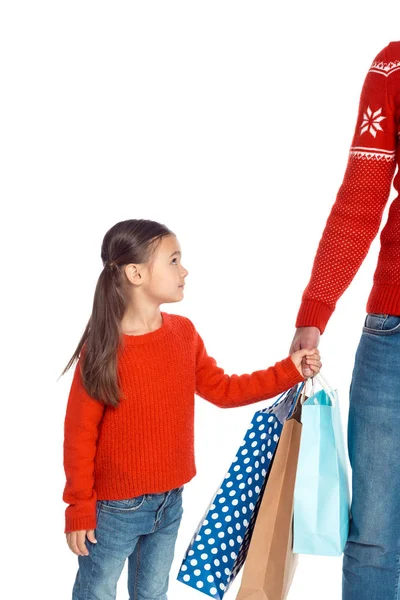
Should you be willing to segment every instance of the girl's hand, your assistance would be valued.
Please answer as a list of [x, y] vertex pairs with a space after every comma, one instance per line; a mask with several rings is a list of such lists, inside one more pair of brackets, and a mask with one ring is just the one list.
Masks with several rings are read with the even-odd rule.
[[66, 537], [68, 545], [72, 552], [79, 555], [87, 556], [89, 553], [85, 543], [86, 534], [88, 538], [92, 543], [97, 543], [94, 533], [94, 529], [89, 530], [82, 530], [70, 532], [66, 532]]
[[[306, 379], [315, 375], [318, 374], [322, 366], [320, 358], [319, 350], [315, 348], [311, 350], [309, 349], [302, 349], [297, 351], [290, 355], [291, 358], [301, 375]], [[308, 373], [308, 369], [311, 369], [313, 375], [306, 375], [304, 371], [306, 368]]]

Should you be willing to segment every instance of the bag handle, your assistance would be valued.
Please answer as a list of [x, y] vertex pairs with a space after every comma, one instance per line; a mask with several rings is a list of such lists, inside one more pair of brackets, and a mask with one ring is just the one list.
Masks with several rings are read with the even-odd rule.
[[298, 388], [294, 394], [294, 396], [292, 400], [292, 410], [297, 400], [299, 392], [299, 389], [303, 386], [304, 382], [299, 382], [301, 383], [300, 388], [296, 383], [291, 389], [287, 390], [280, 394], [278, 398], [269, 406], [265, 409], [262, 409], [266, 411], [267, 411], [275, 407], [285, 400], [285, 399], [291, 392], [295, 387]]
[[337, 402], [335, 395], [332, 393], [333, 389], [324, 378], [321, 374], [322, 373], [319, 373], [313, 377], [311, 377], [312, 382], [311, 393], [315, 386], [314, 379], [319, 383], [321, 387], [327, 394], [330, 398], [332, 402], [332, 406], [335, 406]]
[[296, 391], [296, 393], [286, 420], [293, 418], [300, 421], [301, 414], [301, 410], [302, 406], [306, 399], [306, 381], [303, 381], [300, 385]]
[[299, 393], [298, 403], [302, 404], [300, 405], [304, 404], [304, 403], [308, 397], [306, 395], [306, 389], [307, 379], [306, 381], [305, 379], [304, 384], [301, 388], [300, 395]]

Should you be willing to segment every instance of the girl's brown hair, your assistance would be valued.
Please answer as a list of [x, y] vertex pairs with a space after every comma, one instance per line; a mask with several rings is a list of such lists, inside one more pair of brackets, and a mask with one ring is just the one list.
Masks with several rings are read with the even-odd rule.
[[148, 263], [151, 269], [152, 258], [163, 236], [176, 235], [164, 225], [151, 220], [131, 219], [117, 223], [105, 233], [101, 248], [101, 257], [104, 267], [98, 279], [95, 289], [92, 312], [83, 334], [73, 355], [61, 375], [65, 374], [78, 358], [83, 385], [90, 396], [106, 405], [117, 407], [121, 396], [117, 374], [117, 353], [121, 340], [121, 321], [125, 313], [128, 299], [125, 273], [122, 266], [133, 263], [142, 264]]

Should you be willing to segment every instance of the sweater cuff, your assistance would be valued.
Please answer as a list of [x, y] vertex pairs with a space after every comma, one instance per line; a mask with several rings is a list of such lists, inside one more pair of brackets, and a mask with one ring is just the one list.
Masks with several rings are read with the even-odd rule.
[[290, 355], [278, 363], [277, 364], [282, 372], [282, 378], [285, 379], [287, 385], [286, 389], [289, 389], [298, 383], [304, 381], [305, 377], [300, 373], [293, 361]]
[[327, 324], [334, 310], [331, 307], [324, 303], [316, 300], [303, 300], [301, 304], [298, 312], [295, 327], [308, 327], [313, 326], [318, 328], [321, 334], [323, 334]]
[[90, 517], [80, 517], [70, 518], [66, 517], [65, 522], [65, 528], [64, 533], [75, 531], [95, 529], [97, 524], [96, 522], [96, 518]]

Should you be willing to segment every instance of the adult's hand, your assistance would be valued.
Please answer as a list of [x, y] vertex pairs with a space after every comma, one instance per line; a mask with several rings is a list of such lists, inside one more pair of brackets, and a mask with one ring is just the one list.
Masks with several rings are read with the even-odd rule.
[[[319, 344], [320, 338], [320, 331], [317, 327], [312, 326], [308, 327], [298, 327], [295, 334], [290, 347], [289, 354], [292, 354], [297, 351], [303, 349], [310, 349], [317, 348]], [[302, 365], [302, 369], [305, 377], [312, 377], [313, 373], [311, 369], [307, 366], [306, 358], [303, 358]]]

